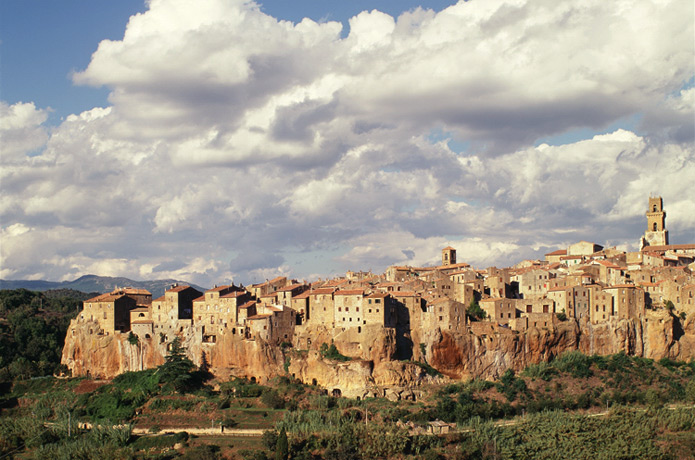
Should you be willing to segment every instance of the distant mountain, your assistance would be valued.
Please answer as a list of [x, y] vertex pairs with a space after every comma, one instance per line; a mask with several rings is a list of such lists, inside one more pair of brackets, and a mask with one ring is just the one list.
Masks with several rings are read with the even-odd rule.
[[83, 292], [99, 292], [101, 293], [110, 292], [118, 287], [129, 287], [145, 289], [152, 293], [153, 299], [162, 296], [166, 289], [170, 288], [172, 284], [189, 285], [204, 293], [206, 289], [191, 283], [171, 279], [157, 280], [137, 281], [122, 277], [111, 277], [92, 275], [85, 275], [73, 281], [57, 282], [38, 280], [0, 280], [0, 289], [18, 289], [22, 288], [35, 291], [43, 291], [59, 289], [71, 289]]

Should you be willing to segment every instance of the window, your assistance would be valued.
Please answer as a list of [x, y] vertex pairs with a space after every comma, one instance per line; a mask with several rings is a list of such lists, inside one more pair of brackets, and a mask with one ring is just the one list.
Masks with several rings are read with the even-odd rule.
[[375, 299], [375, 303], [377, 303], [377, 304], [381, 302], [381, 299]]

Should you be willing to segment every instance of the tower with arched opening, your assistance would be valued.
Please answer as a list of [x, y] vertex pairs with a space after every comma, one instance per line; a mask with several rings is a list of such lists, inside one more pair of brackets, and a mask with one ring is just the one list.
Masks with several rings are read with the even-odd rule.
[[668, 245], [668, 231], [665, 225], [666, 212], [663, 209], [663, 201], [661, 197], [650, 197], [648, 203], [648, 208], [646, 213], [647, 221], [647, 229], [641, 241], [640, 247]]

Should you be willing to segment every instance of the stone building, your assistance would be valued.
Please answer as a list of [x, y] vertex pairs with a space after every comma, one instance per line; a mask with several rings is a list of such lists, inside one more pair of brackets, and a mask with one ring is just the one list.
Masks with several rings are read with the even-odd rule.
[[519, 315], [515, 299], [497, 298], [485, 298], [480, 301], [479, 304], [482, 310], [486, 312], [488, 320], [501, 324], [508, 324], [510, 320], [518, 317]]
[[87, 300], [83, 304], [83, 309], [78, 318], [80, 321], [92, 321], [96, 323], [95, 328], [90, 330], [92, 333], [104, 335], [112, 335], [117, 331], [122, 332], [126, 332], [130, 331], [131, 311], [139, 306], [146, 308], [148, 299], [151, 301], [151, 295], [148, 291], [126, 288], [124, 289], [117, 289], [110, 293], [100, 295]]
[[663, 208], [663, 201], [661, 197], [649, 197], [648, 206], [646, 214], [647, 220], [647, 229], [640, 241], [640, 249], [641, 249], [647, 246], [660, 246], [669, 244], [668, 237], [668, 231], [665, 224], [666, 213]]
[[353, 290], [339, 290], [334, 293], [334, 319], [335, 327], [347, 328], [360, 326], [364, 324], [364, 311], [359, 309], [362, 307], [365, 291], [361, 289], [355, 289]]

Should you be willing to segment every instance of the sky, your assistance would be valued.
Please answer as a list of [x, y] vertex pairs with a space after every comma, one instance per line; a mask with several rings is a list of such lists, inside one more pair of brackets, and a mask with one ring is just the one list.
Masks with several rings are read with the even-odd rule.
[[86, 274], [129, 277], [135, 280], [173, 278], [207, 286], [231, 282], [249, 284], [279, 275], [311, 280], [360, 269], [381, 273], [388, 265], [435, 265], [444, 246], [457, 247], [458, 259], [478, 267], [507, 266], [583, 240], [634, 251], [645, 228], [648, 196], [663, 196], [671, 243], [695, 243], [695, 15], [692, 0], [602, 1], [475, 0], [467, 1], [338, 1], [140, 0], [0, 0], [0, 279], [71, 280]]

